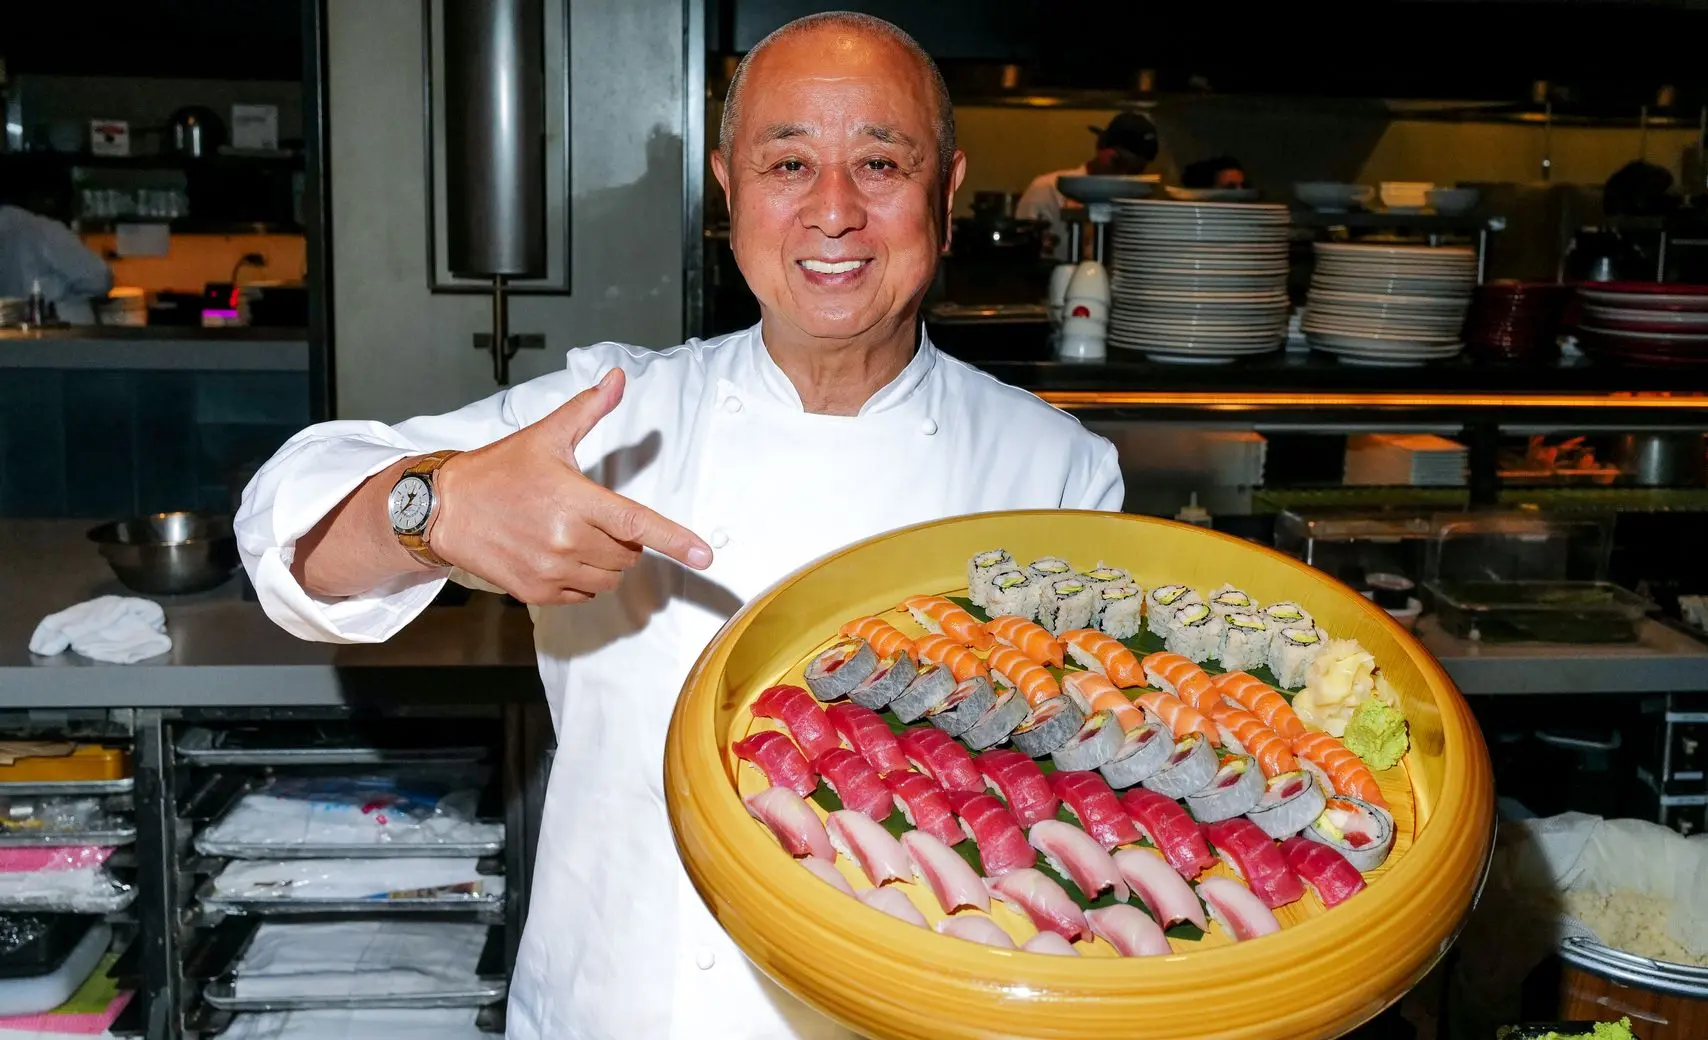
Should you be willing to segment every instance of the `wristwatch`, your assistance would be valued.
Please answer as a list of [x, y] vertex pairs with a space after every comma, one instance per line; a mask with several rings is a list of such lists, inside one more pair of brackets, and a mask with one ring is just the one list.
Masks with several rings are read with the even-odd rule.
[[434, 474], [443, 463], [459, 453], [455, 451], [440, 451], [422, 457], [406, 469], [389, 493], [387, 506], [390, 524], [401, 545], [418, 559], [434, 567], [450, 567], [448, 563], [433, 552], [428, 543], [429, 529], [437, 510], [438, 503], [433, 482]]

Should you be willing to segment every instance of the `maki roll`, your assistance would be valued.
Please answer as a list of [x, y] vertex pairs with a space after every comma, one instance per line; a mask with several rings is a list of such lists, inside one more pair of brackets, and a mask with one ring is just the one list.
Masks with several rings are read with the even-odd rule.
[[1061, 696], [1048, 699], [1038, 704], [1012, 733], [1011, 738], [1015, 748], [1033, 758], [1040, 758], [1055, 751], [1070, 740], [1078, 731], [1084, 721], [1084, 712], [1071, 698]]
[[1072, 566], [1065, 560], [1055, 557], [1043, 557], [1034, 561], [1025, 568], [1029, 576], [1042, 583], [1046, 583], [1060, 577], [1066, 576], [1073, 573]]
[[1263, 666], [1268, 662], [1270, 644], [1273, 638], [1272, 622], [1261, 613], [1233, 612], [1223, 616], [1224, 631], [1217, 657], [1223, 668], [1229, 671], [1240, 671]]
[[1178, 611], [1165, 638], [1165, 646], [1169, 652], [1178, 654], [1200, 664], [1214, 656], [1220, 647], [1226, 626], [1224, 621], [1209, 604], [1199, 602], [1188, 605]]
[[1277, 630], [1311, 624], [1313, 620], [1311, 615], [1295, 602], [1283, 601], [1268, 605], [1261, 612], [1274, 623]]
[[1155, 723], [1145, 723], [1128, 732], [1114, 755], [1100, 767], [1100, 772], [1112, 788], [1123, 789], [1143, 781], [1156, 773], [1168, 762], [1175, 745], [1164, 727]]
[[1258, 804], [1245, 814], [1270, 837], [1279, 840], [1294, 835], [1317, 819], [1323, 812], [1326, 804], [1324, 795], [1311, 776], [1301, 769], [1271, 777]]
[[1161, 770], [1142, 782], [1144, 788], [1171, 798], [1179, 798], [1202, 791], [1216, 778], [1218, 763], [1208, 741], [1200, 733], [1190, 733], [1175, 743], [1173, 752]]
[[1073, 771], [1096, 769], [1111, 759], [1122, 746], [1123, 732], [1110, 711], [1096, 711], [1086, 718], [1080, 729], [1063, 745], [1052, 753], [1052, 761], [1058, 770]]
[[879, 660], [876, 669], [850, 692], [849, 701], [874, 711], [881, 710], [902, 694], [915, 679], [918, 671], [914, 661], [906, 652], [898, 651]]
[[1249, 594], [1229, 584], [1225, 584], [1212, 593], [1208, 601], [1213, 610], [1222, 615], [1233, 612], [1249, 612], [1257, 610], [1255, 602]]
[[1046, 582], [1040, 601], [1038, 622], [1056, 636], [1089, 626], [1098, 604], [1097, 587], [1081, 576], [1072, 574]]
[[1342, 795], [1327, 799], [1324, 811], [1302, 832], [1305, 838], [1332, 847], [1361, 872], [1373, 871], [1385, 861], [1393, 845], [1395, 834], [1393, 818], [1385, 809], [1358, 798]]
[[1010, 568], [991, 577], [986, 600], [982, 605], [992, 617], [1013, 616], [1035, 621], [1038, 616], [1044, 583], [1022, 571]]
[[975, 751], [983, 751], [1005, 740], [1026, 718], [1029, 712], [1029, 706], [1024, 698], [1018, 692], [1011, 690], [1000, 696], [990, 708], [967, 730], [961, 735], [961, 739]]
[[1131, 583], [1131, 575], [1125, 570], [1110, 566], [1100, 561], [1096, 566], [1084, 572], [1083, 576], [1095, 584]]
[[899, 721], [910, 724], [924, 717], [927, 711], [948, 696], [957, 686], [955, 678], [946, 667], [934, 663], [923, 666], [905, 689], [887, 705]]
[[1186, 796], [1187, 805], [1195, 818], [1204, 823], [1212, 823], [1242, 815], [1258, 805], [1265, 791], [1264, 777], [1255, 760], [1246, 755], [1231, 755], [1224, 758], [1211, 783], [1202, 791]]
[[1272, 637], [1269, 655], [1269, 664], [1279, 686], [1286, 689], [1298, 689], [1305, 684], [1308, 667], [1323, 651], [1327, 641], [1323, 632], [1308, 622], [1301, 626], [1283, 629]]
[[1096, 628], [1115, 639], [1124, 640], [1137, 636], [1142, 627], [1142, 617], [1144, 598], [1141, 588], [1130, 580], [1101, 584], [1097, 589]]
[[1201, 602], [1199, 595], [1188, 586], [1176, 584], [1155, 588], [1148, 595], [1148, 627], [1150, 632], [1160, 638], [1166, 638], [1178, 611], [1191, 604]]
[[873, 648], [862, 639], [846, 639], [837, 643], [813, 659], [805, 671], [805, 683], [819, 701], [833, 701], [847, 696], [878, 669], [879, 659]]
[[968, 562], [968, 598], [976, 605], [982, 608], [986, 607], [992, 579], [997, 574], [1014, 568], [1014, 561], [1008, 550], [994, 549], [975, 554]]
[[989, 680], [981, 676], [974, 676], [956, 685], [941, 701], [926, 710], [925, 719], [951, 736], [959, 736], [972, 726], [995, 703], [995, 694]]

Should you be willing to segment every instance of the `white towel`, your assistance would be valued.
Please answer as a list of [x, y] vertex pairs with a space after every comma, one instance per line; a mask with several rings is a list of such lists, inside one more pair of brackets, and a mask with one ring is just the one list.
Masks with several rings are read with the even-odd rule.
[[136, 597], [102, 596], [73, 606], [44, 618], [38, 625], [28, 645], [32, 653], [47, 656], [57, 655], [69, 648], [86, 657], [109, 663], [127, 664], [164, 654], [171, 650], [172, 642], [166, 631], [163, 607], [152, 601]]

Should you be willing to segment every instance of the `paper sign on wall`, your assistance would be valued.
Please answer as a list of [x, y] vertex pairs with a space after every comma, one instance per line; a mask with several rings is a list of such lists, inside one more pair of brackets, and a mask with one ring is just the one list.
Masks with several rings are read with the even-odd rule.
[[95, 119], [90, 121], [90, 149], [92, 154], [106, 156], [128, 156], [130, 152], [130, 135], [128, 122], [121, 120], [107, 120]]
[[274, 105], [233, 104], [232, 109], [232, 144], [235, 148], [272, 150], [277, 149], [279, 140], [278, 107]]

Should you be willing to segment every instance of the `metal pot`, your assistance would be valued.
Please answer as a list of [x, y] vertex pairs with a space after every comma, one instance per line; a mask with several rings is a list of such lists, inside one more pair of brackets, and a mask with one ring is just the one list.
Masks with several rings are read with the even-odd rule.
[[178, 595], [209, 590], [226, 582], [239, 565], [238, 554], [230, 516], [183, 512], [169, 512], [118, 520], [97, 527], [88, 532], [122, 584], [135, 591], [157, 595]]
[[1704, 477], [1705, 435], [1698, 433], [1651, 432], [1625, 435], [1620, 438], [1615, 453], [1621, 472], [1639, 486], [1658, 487], [1702, 484]]

